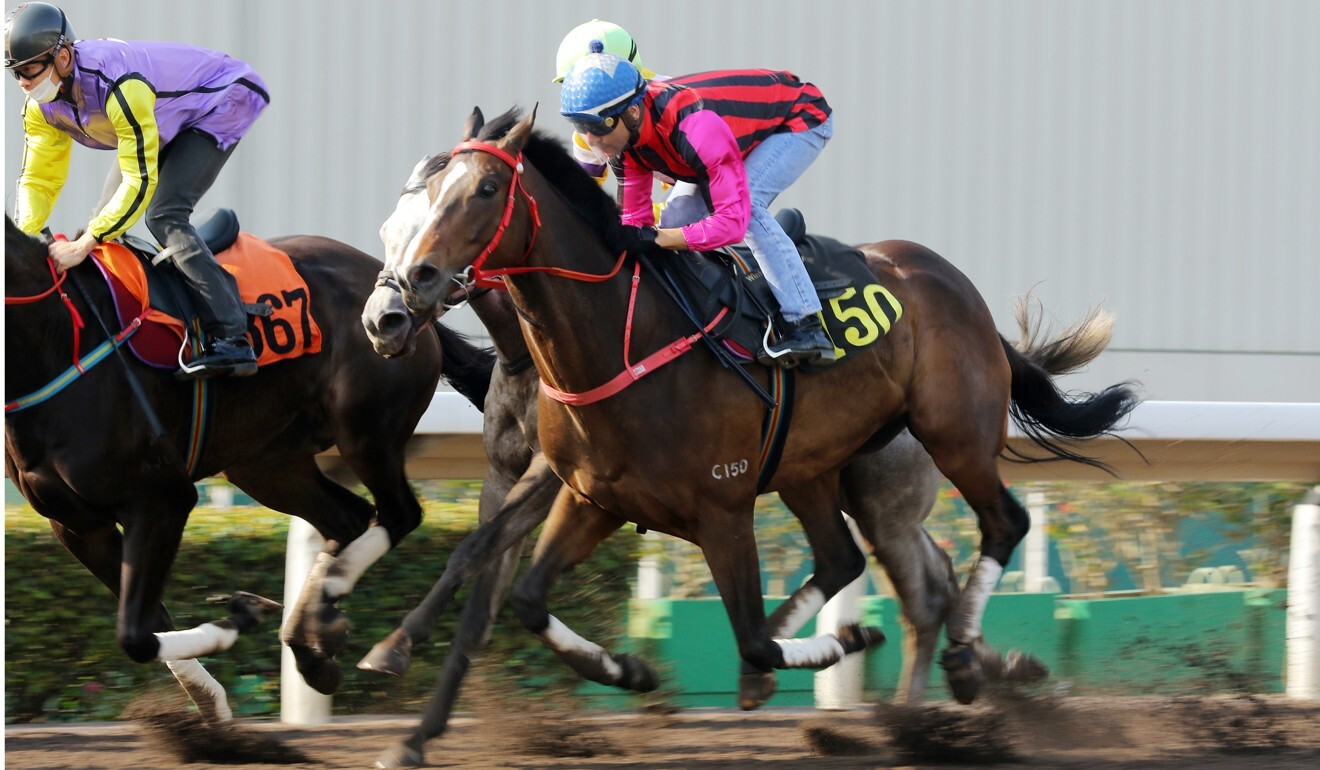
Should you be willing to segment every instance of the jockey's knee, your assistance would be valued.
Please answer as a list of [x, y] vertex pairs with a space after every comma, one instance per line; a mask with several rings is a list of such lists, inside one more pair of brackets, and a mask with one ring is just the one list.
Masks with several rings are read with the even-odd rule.
[[148, 632], [119, 632], [117, 640], [120, 646], [132, 660], [138, 663], [144, 663], [154, 661], [159, 653], [160, 643], [154, 633]]

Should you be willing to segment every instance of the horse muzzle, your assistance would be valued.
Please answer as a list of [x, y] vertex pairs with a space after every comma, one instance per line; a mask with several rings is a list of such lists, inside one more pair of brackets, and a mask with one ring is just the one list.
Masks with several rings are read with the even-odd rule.
[[376, 353], [386, 358], [407, 358], [416, 351], [416, 334], [430, 317], [411, 313], [407, 310], [401, 293], [389, 287], [379, 287], [369, 296], [362, 315], [362, 323]]

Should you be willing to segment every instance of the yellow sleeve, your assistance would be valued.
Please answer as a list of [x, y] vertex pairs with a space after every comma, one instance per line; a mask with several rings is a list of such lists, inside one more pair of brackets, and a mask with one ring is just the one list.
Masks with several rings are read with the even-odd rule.
[[29, 99], [25, 99], [22, 113], [25, 134], [23, 158], [16, 191], [15, 216], [17, 227], [29, 234], [37, 234], [46, 223], [67, 178], [72, 138], [47, 122], [39, 107]]
[[100, 241], [114, 238], [122, 234], [140, 219], [155, 192], [158, 170], [159, 135], [154, 113], [155, 94], [143, 80], [129, 79], [116, 86], [107, 97], [106, 113], [115, 129], [118, 140], [117, 154], [122, 180], [118, 190], [105, 206], [89, 223], [88, 230]]

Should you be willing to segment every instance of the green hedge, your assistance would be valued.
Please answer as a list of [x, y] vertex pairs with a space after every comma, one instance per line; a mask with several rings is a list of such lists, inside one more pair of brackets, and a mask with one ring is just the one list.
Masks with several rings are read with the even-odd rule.
[[[5, 692], [6, 722], [103, 720], [117, 718], [132, 699], [148, 688], [174, 682], [163, 664], [133, 664], [114, 642], [116, 604], [113, 596], [55, 541], [43, 519], [27, 508], [8, 508], [5, 529]], [[475, 492], [470, 485], [452, 503], [427, 502], [426, 523], [366, 573], [355, 592], [341, 603], [352, 624], [348, 648], [339, 658], [346, 680], [333, 702], [334, 713], [416, 713], [437, 680], [461, 605], [452, 606], [431, 641], [414, 651], [414, 663], [407, 677], [397, 680], [357, 670], [355, 663], [421, 599], [442, 571], [449, 553], [475, 524]], [[224, 616], [223, 605], [207, 603], [205, 597], [242, 590], [281, 600], [287, 518], [258, 507], [223, 512], [200, 509], [193, 514], [167, 590], [166, 602], [178, 627], [185, 628]], [[584, 636], [606, 645], [621, 643], [629, 590], [642, 540], [629, 527], [608, 540], [581, 567], [564, 575], [551, 594], [551, 611]], [[578, 679], [519, 624], [507, 607], [500, 615], [487, 655], [500, 665], [475, 667], [487, 681], [469, 684], [466, 693], [490, 685], [571, 699]], [[278, 716], [280, 653], [276, 621], [268, 621], [223, 655], [201, 661], [226, 688], [237, 716]]]

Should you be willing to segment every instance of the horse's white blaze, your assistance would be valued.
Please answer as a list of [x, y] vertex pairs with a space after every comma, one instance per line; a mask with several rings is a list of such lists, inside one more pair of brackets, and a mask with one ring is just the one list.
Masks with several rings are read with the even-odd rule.
[[845, 654], [843, 646], [834, 634], [806, 639], [784, 639], [774, 640], [781, 646], [785, 668], [823, 668], [841, 660]]
[[447, 173], [436, 200], [437, 207], [445, 202], [446, 195], [469, 169], [466, 159], [451, 161], [447, 168]]
[[158, 660], [167, 661], [186, 660], [219, 653], [229, 649], [235, 643], [239, 631], [235, 628], [224, 628], [213, 623], [204, 623], [192, 629], [180, 631], [162, 632], [155, 634], [160, 644], [157, 656]]
[[539, 635], [544, 643], [557, 653], [570, 653], [578, 655], [595, 657], [601, 662], [608, 676], [617, 681], [623, 674], [622, 667], [616, 663], [605, 649], [583, 638], [570, 629], [551, 614], [548, 627]]
[[1003, 572], [1003, 567], [992, 557], [980, 557], [961, 594], [948, 627], [948, 637], [955, 641], [969, 643], [981, 637], [981, 620], [990, 595]]
[[411, 265], [417, 261], [418, 257], [417, 251], [418, 237], [422, 231], [431, 229], [440, 218], [440, 213], [443, 209], [446, 195], [458, 181], [468, 170], [468, 166], [465, 161], [459, 161], [448, 166], [448, 173], [434, 202], [429, 204], [428, 211], [422, 219], [421, 226], [418, 233], [409, 242], [402, 261], [404, 265]]
[[814, 585], [805, 588], [796, 595], [794, 606], [780, 628], [772, 629], [772, 634], [791, 637], [807, 624], [821, 609], [825, 603], [824, 592]]
[[357, 582], [365, 571], [391, 549], [389, 533], [384, 527], [374, 526], [344, 548], [327, 571], [322, 587], [327, 595], [336, 599], [350, 593]]
[[[212, 699], [211, 705], [219, 719], [226, 722], [232, 720], [232, 712], [227, 702], [226, 694], [223, 688], [198, 661], [191, 659], [186, 660], [166, 660], [166, 665], [177, 680], [190, 692], [195, 689], [203, 689]], [[205, 709], [204, 704], [197, 704], [199, 708]]]
[[429, 203], [422, 190], [414, 193], [407, 193], [400, 197], [395, 210], [381, 227], [380, 236], [386, 252], [385, 265], [391, 268], [397, 264], [421, 232], [429, 209]]
[[380, 237], [385, 248], [386, 256], [385, 263], [387, 267], [393, 267], [398, 261], [421, 230], [421, 226], [425, 220], [429, 205], [423, 191], [404, 194], [399, 200], [394, 211], [380, 228]]

